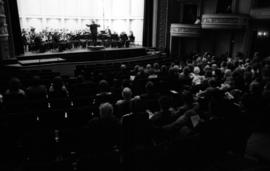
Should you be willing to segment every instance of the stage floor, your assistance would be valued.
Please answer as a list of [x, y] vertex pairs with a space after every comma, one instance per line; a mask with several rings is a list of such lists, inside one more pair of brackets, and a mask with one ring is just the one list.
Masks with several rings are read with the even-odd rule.
[[112, 51], [125, 50], [136, 49], [140, 49], [144, 47], [140, 46], [130, 46], [132, 47], [124, 48], [112, 48], [110, 47], [98, 50], [93, 50], [86, 48], [74, 48], [70, 49], [60, 52], [57, 50], [52, 50], [41, 53], [37, 52], [25, 52], [24, 54], [17, 56], [17, 58], [26, 57], [36, 56], [53, 55], [63, 54], [76, 53], [84, 53], [100, 51]]
[[119, 59], [136, 57], [141, 56], [147, 55], [146, 50], [146, 48], [139, 46], [131, 46], [133, 47], [123, 48], [107, 48], [96, 50], [94, 50], [86, 48], [82, 48], [67, 50], [62, 52], [54, 51], [50, 51], [42, 53], [28, 52], [22, 55], [18, 56], [17, 57], [18, 62], [23, 65], [28, 65], [41, 63], [62, 62], [78, 62], [87, 61], [108, 60]]

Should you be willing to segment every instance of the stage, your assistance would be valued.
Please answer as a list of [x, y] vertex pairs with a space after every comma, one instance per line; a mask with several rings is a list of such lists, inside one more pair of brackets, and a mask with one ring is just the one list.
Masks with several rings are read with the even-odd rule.
[[143, 47], [139, 46], [133, 46], [135, 47], [113, 48], [107, 48], [96, 50], [94, 50], [86, 48], [82, 48], [67, 50], [62, 52], [54, 51], [50, 51], [42, 53], [28, 52], [22, 55], [18, 56], [17, 57], [18, 63], [23, 66], [28, 65], [37, 65], [46, 63], [71, 62], [83, 62], [109, 60], [113, 60], [129, 58], [145, 56], [147, 55], [147, 49]]
[[146, 48], [142, 47], [132, 47], [128, 48], [108, 48], [96, 51], [85, 49], [76, 49], [59, 53], [55, 52], [37, 53], [29, 53], [24, 55], [18, 56], [16, 60], [11, 63], [5, 65], [5, 69], [11, 69], [11, 71], [18, 70], [50, 70], [54, 72], [60, 73], [64, 75], [73, 76], [77, 65], [82, 65], [93, 66], [100, 65], [117, 64], [137, 62], [157, 61], [167, 59], [165, 55], [159, 51], [150, 50]]

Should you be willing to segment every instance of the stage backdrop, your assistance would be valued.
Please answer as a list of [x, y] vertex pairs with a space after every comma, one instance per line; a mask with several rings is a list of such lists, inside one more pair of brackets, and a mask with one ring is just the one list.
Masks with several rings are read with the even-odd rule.
[[36, 28], [36, 31], [40, 31], [43, 29], [67, 29], [71, 31], [87, 29], [86, 24], [90, 24], [92, 19], [102, 26], [98, 30], [104, 30], [108, 25], [112, 32], [120, 33], [124, 31], [129, 35], [129, 31], [133, 31], [136, 38], [136, 43], [140, 45], [142, 44], [143, 34], [144, 6], [144, 0], [17, 0], [19, 13], [20, 22], [21, 28], [28, 29], [32, 27]]

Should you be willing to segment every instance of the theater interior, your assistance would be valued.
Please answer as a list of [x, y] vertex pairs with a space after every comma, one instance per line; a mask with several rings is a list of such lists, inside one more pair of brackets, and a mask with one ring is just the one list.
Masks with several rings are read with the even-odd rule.
[[[65, 0], [0, 0], [0, 171], [56, 171], [60, 170], [71, 171], [105, 170], [134, 171], [165, 171], [169, 170], [192, 171], [262, 171], [270, 170], [270, 14], [270, 0], [264, 0]], [[49, 15], [51, 11], [68, 14], [64, 16]], [[52, 10], [47, 12], [43, 6]], [[76, 11], [73, 17], [72, 11]]]

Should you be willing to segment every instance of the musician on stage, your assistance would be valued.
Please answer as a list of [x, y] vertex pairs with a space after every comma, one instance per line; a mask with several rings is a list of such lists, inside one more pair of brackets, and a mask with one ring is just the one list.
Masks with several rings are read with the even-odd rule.
[[130, 30], [130, 33], [128, 37], [129, 37], [129, 43], [132, 45], [136, 44], [135, 43], [135, 37], [132, 30], [131, 32]]
[[107, 26], [105, 30], [105, 32], [108, 36], [112, 36], [110, 35], [112, 34], [110, 28]]
[[126, 33], [127, 32], [122, 32], [120, 35], [121, 47], [129, 47], [128, 37]]
[[88, 27], [90, 27], [90, 28], [92, 39], [94, 46], [96, 46], [97, 42], [97, 36], [98, 32], [97, 28], [101, 26], [97, 24], [93, 21], [92, 20], [92, 24], [88, 25], [90, 24], [85, 25]]

